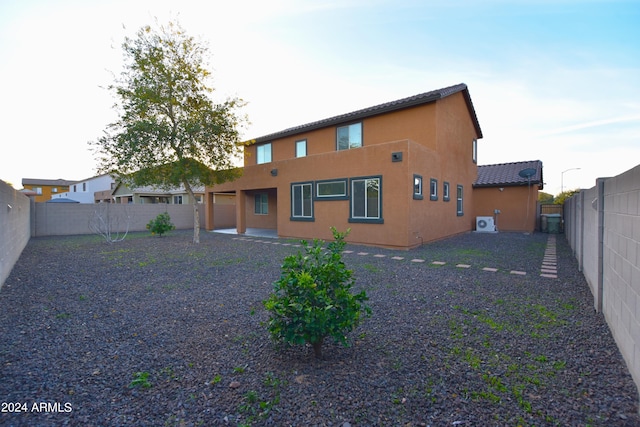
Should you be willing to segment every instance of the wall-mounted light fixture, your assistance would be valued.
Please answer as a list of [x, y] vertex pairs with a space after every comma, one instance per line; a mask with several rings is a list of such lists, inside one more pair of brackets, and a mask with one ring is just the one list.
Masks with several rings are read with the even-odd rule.
[[271, 175], [275, 177], [276, 176], [278, 175], [278, 170], [276, 169], [272, 169], [271, 171]]
[[401, 162], [403, 157], [403, 153], [401, 152], [393, 152], [392, 155], [392, 162]]

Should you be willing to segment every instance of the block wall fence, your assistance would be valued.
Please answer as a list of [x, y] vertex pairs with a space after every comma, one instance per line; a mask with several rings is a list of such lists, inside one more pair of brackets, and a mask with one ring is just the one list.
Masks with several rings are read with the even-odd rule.
[[[167, 212], [170, 216], [172, 222], [177, 229], [187, 229], [193, 227], [193, 205], [153, 204], [119, 204], [113, 203], [89, 204], [49, 203], [35, 203], [35, 216], [34, 220], [35, 228], [33, 237], [64, 235], [94, 234], [89, 225], [95, 214], [111, 220], [113, 225], [113, 231], [125, 231], [128, 222], [130, 231], [145, 231], [147, 223], [161, 213]], [[203, 227], [205, 205], [199, 205], [200, 223]]]
[[10, 273], [12, 268], [30, 239], [31, 233], [31, 199], [3, 181], [0, 181], [0, 288]]
[[[94, 234], [89, 225], [91, 218], [97, 214], [112, 220], [112, 231], [125, 231], [128, 222], [129, 231], [146, 231], [146, 224], [162, 212], [168, 212], [177, 229], [189, 229], [193, 227], [193, 205], [141, 204], [111, 204], [107, 203], [97, 204], [37, 203], [31, 198], [16, 190], [5, 182], [0, 181], [0, 290], [31, 237]], [[235, 205], [215, 205], [214, 209], [218, 219], [214, 228], [235, 228]], [[205, 206], [199, 205], [200, 227], [204, 229]]]
[[599, 178], [593, 188], [581, 191], [566, 201], [564, 207], [565, 235], [578, 261], [580, 269], [584, 275], [594, 297], [594, 309], [603, 314], [632, 376], [640, 391], [640, 165], [624, 173], [612, 178]]

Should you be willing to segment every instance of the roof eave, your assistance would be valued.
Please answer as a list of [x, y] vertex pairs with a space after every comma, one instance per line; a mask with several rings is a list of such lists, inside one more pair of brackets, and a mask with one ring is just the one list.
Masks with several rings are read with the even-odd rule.
[[468, 88], [465, 88], [462, 92], [473, 123], [477, 134], [477, 138], [479, 139], [483, 138], [482, 130], [481, 130], [477, 116], [472, 102]]
[[472, 188], [491, 188], [512, 187], [519, 187], [533, 185], [538, 185], [542, 190], [542, 184], [539, 180], [531, 181], [532, 182], [502, 183], [486, 183], [478, 184], [474, 183]]
[[256, 138], [253, 143], [259, 143], [266, 142], [302, 133], [316, 130], [327, 127], [353, 122], [371, 117], [417, 106], [433, 102], [442, 98], [438, 95], [436, 96], [431, 96], [410, 101], [406, 103], [383, 106], [379, 108], [374, 107], [364, 110], [360, 110], [353, 113], [349, 113], [293, 128]]
[[482, 134], [472, 101], [466, 84], [463, 83], [449, 87], [390, 102], [321, 120], [259, 137], [251, 141], [249, 145], [267, 142], [327, 127], [353, 122], [367, 118], [431, 103], [447, 97], [459, 92], [462, 92], [478, 138], [482, 138]]

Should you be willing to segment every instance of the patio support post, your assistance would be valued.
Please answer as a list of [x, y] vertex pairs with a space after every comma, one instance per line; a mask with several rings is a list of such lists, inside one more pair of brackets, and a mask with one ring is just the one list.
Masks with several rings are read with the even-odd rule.
[[214, 221], [214, 205], [215, 197], [213, 192], [205, 192], [205, 229], [209, 231], [213, 230], [215, 222]]
[[246, 203], [247, 195], [246, 191], [242, 190], [238, 190], [236, 200], [236, 229], [238, 234], [246, 234]]

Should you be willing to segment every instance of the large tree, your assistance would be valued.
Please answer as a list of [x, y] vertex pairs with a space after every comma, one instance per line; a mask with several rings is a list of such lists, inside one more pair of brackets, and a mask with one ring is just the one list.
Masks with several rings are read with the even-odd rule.
[[199, 243], [199, 215], [194, 190], [196, 186], [211, 185], [233, 179], [240, 174], [240, 169], [233, 165], [241, 150], [240, 129], [246, 119], [238, 112], [244, 103], [236, 97], [217, 104], [210, 98], [213, 89], [208, 85], [211, 75], [206, 66], [207, 47], [186, 34], [179, 24], [171, 22], [165, 26], [146, 26], [140, 29], [135, 38], [125, 38], [123, 45], [125, 64], [121, 75], [108, 88], [114, 93], [119, 119], [107, 126], [103, 136], [93, 143], [98, 159], [100, 172], [110, 174], [127, 185], [140, 186], [152, 185], [161, 188], [173, 188], [183, 186], [193, 203], [194, 215], [194, 243]]

